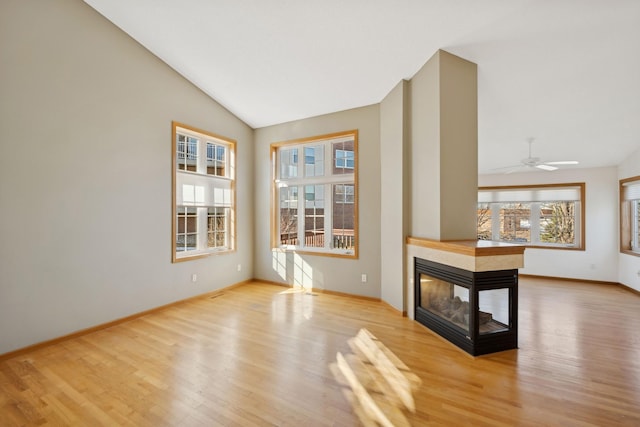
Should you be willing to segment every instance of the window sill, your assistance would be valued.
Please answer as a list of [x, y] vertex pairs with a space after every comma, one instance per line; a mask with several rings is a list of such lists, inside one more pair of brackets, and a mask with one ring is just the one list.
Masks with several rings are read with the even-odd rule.
[[232, 249], [226, 249], [224, 250], [198, 251], [191, 251], [187, 254], [184, 252], [174, 253], [172, 261], [175, 263], [187, 261], [204, 258], [211, 256], [222, 255], [232, 253], [236, 251]]
[[621, 249], [620, 252], [622, 254], [630, 255], [631, 256], [640, 257], [640, 252], [638, 252], [628, 249]]
[[289, 247], [277, 247], [272, 249], [272, 251], [301, 254], [306, 255], [312, 255], [321, 256], [342, 258], [353, 259], [358, 259], [357, 249], [348, 251], [344, 250], [336, 250], [332, 251], [326, 250], [315, 250], [307, 248]]

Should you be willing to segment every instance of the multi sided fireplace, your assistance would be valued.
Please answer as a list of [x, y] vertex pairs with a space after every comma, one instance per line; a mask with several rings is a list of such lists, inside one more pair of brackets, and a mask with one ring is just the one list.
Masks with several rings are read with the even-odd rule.
[[424, 259], [414, 257], [415, 309], [415, 319], [430, 329], [470, 354], [475, 356], [517, 348], [518, 298], [518, 269], [474, 272]]

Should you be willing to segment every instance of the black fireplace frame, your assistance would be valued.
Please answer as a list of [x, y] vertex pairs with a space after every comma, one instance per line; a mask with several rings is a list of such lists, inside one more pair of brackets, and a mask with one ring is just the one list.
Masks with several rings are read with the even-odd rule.
[[[476, 356], [517, 348], [518, 344], [518, 269], [512, 269], [492, 271], [474, 272], [443, 264], [415, 257], [414, 262], [414, 316], [415, 320], [470, 354]], [[432, 313], [421, 306], [420, 273], [469, 289], [469, 328], [468, 332], [443, 318]], [[479, 334], [479, 294], [481, 290], [509, 289], [509, 315], [510, 323], [507, 330], [486, 334]]]

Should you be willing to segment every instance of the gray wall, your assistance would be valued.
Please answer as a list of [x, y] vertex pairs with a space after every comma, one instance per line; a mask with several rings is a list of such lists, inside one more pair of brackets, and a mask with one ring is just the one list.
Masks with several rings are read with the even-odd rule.
[[405, 242], [410, 222], [410, 139], [410, 82], [403, 80], [387, 95], [380, 105], [380, 109], [381, 195], [381, 259], [385, 261], [381, 263], [381, 298], [399, 311], [405, 311], [404, 283], [406, 279]]
[[412, 207], [410, 232], [412, 236], [440, 240], [476, 240], [477, 160], [477, 68], [475, 64], [441, 50], [433, 55], [411, 80], [411, 199]]
[[[0, 354], [201, 293], [224, 287], [253, 277], [253, 131], [80, 0], [3, 0], [0, 6], [0, 232]], [[237, 208], [238, 249], [236, 253], [176, 264], [171, 264], [171, 124], [172, 119], [238, 140]], [[197, 283], [190, 283], [193, 272], [198, 275]]]
[[[255, 205], [257, 214], [255, 218], [255, 238], [254, 269], [256, 278], [281, 283], [296, 284], [295, 276], [303, 274], [313, 282], [313, 288], [380, 298], [380, 147], [379, 104], [258, 129], [255, 132]], [[353, 259], [272, 251], [270, 245], [270, 196], [271, 192], [270, 143], [279, 142], [348, 130], [359, 129], [358, 151], [359, 177], [359, 259]], [[361, 283], [361, 274], [368, 274], [368, 283]]]

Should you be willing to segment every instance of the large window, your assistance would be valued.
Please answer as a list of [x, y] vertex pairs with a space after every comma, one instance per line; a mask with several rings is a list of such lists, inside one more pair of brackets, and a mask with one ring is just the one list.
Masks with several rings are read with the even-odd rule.
[[273, 180], [272, 245], [277, 248], [322, 254], [357, 257], [357, 130], [292, 141], [272, 144]]
[[640, 256], [640, 176], [626, 179], [620, 181], [620, 223], [621, 229], [620, 240], [621, 252], [630, 254]]
[[576, 249], [584, 249], [584, 183], [573, 183], [571, 184], [560, 184], [533, 186], [486, 187], [479, 188], [478, 197], [477, 233], [480, 240], [493, 240], [549, 248]]
[[234, 173], [235, 169], [235, 141], [174, 122], [172, 127], [173, 155], [173, 204], [172, 259], [175, 262], [231, 251], [235, 248], [235, 235], [234, 231], [235, 215]]

